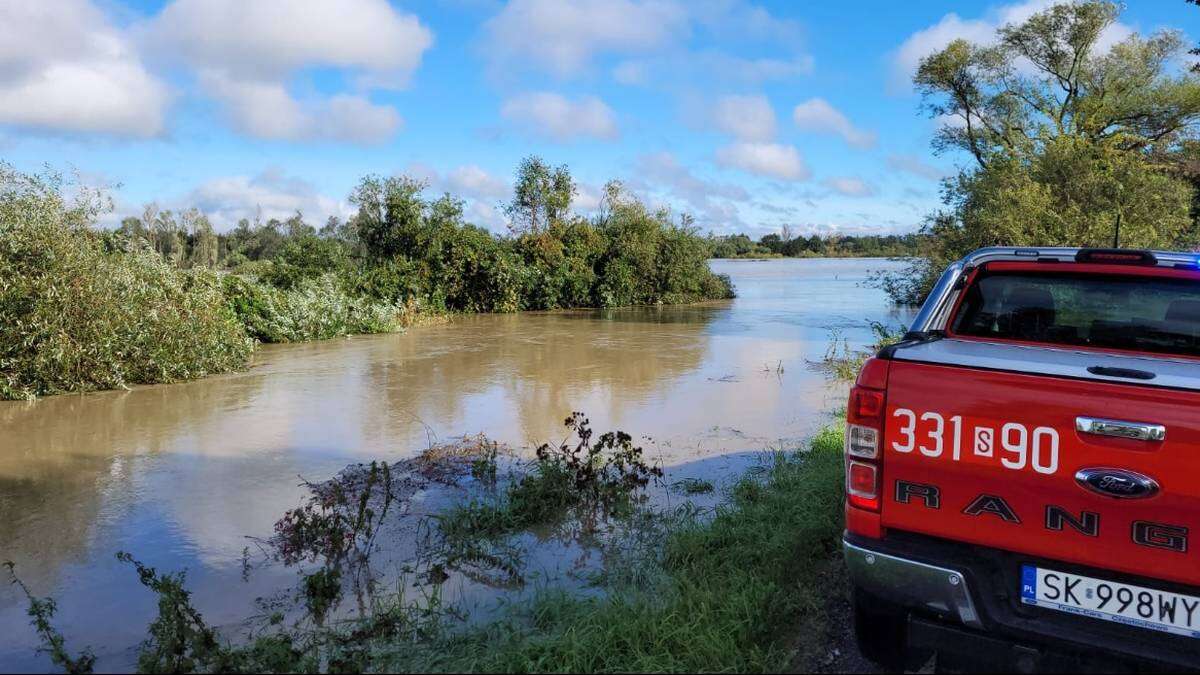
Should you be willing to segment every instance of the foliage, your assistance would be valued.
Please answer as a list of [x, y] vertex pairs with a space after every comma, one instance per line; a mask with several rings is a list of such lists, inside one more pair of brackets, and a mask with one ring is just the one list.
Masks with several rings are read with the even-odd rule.
[[360, 209], [352, 221], [367, 260], [360, 268], [347, 272], [352, 290], [389, 302], [417, 301], [436, 311], [489, 312], [641, 304], [672, 304], [732, 297], [729, 280], [713, 274], [707, 266], [708, 245], [692, 228], [674, 224], [666, 211], [652, 212], [623, 192], [619, 184], [610, 184], [604, 208], [591, 220], [569, 213], [574, 184], [565, 166], [552, 170], [535, 156], [522, 163], [517, 179], [516, 195], [506, 210], [513, 219], [512, 237], [501, 238], [463, 221], [463, 203], [449, 195], [430, 200], [423, 196], [424, 184], [406, 177], [365, 177], [350, 200]]
[[255, 339], [270, 343], [327, 339], [347, 335], [390, 332], [398, 330], [403, 309], [395, 305], [346, 292], [338, 279], [330, 272], [319, 277], [301, 281], [291, 290], [282, 290], [239, 275], [226, 275], [223, 280], [223, 292], [230, 308], [245, 327], [246, 332]]
[[88, 193], [73, 205], [64, 201], [62, 179], [56, 176], [28, 176], [0, 164], [0, 398], [25, 398], [62, 392], [124, 387], [131, 384], [173, 382], [242, 367], [253, 345], [225, 304], [218, 276], [203, 267], [185, 271], [169, 263], [142, 242], [116, 233], [102, 233], [89, 228], [104, 206]]
[[[544, 444], [537, 449], [536, 460], [527, 472], [509, 485], [500, 499], [493, 501], [476, 500], [457, 506], [441, 517], [439, 527], [448, 540], [457, 542], [509, 533], [555, 522], [571, 511], [586, 526], [594, 526], [597, 521], [615, 513], [625, 512], [641, 488], [663, 476], [661, 468], [645, 464], [642, 449], [633, 445], [631, 436], [624, 432], [606, 432], [593, 441], [594, 433], [582, 413], [575, 412], [564, 421], [576, 440], [555, 446]], [[495, 477], [495, 468], [473, 467], [474, 472]]]
[[1097, 47], [1101, 34], [1116, 21], [1120, 7], [1108, 1], [1083, 0], [1055, 5], [1018, 24], [999, 28], [995, 45], [982, 46], [959, 40], [923, 60], [914, 80], [930, 115], [944, 121], [933, 143], [936, 151], [963, 151], [975, 163], [944, 183], [945, 210], [927, 219], [921, 260], [899, 275], [880, 280], [899, 302], [919, 303], [944, 265], [978, 247], [997, 244], [1025, 246], [1111, 246], [1118, 237], [1121, 245], [1144, 248], [1191, 248], [1200, 243], [1200, 228], [1195, 219], [1195, 152], [1191, 140], [1200, 117], [1200, 77], [1193, 73], [1174, 73], [1170, 63], [1183, 50], [1179, 33], [1166, 31], [1144, 38], [1134, 33], [1103, 54]]
[[682, 494], [687, 495], [710, 494], [716, 489], [712, 482], [704, 479], [690, 478], [691, 477], [682, 479], [671, 484], [672, 489]]
[[602, 212], [590, 220], [570, 212], [574, 183], [565, 166], [552, 169], [533, 156], [521, 164], [517, 192], [509, 211], [522, 225], [506, 238], [466, 222], [463, 202], [448, 194], [431, 199], [424, 196], [425, 184], [407, 177], [366, 176], [349, 198], [358, 211], [347, 223], [333, 218], [318, 231], [298, 213], [284, 221], [242, 220], [230, 233], [217, 234], [203, 213], [193, 208], [176, 213], [148, 203], [139, 217], [127, 217], [116, 231], [103, 232], [91, 227], [105, 206], [102, 194], [83, 191], [77, 203], [67, 204], [59, 177], [26, 176], [0, 165], [0, 399], [190, 379], [243, 367], [256, 341], [289, 342], [393, 331], [415, 320], [414, 312], [491, 312], [646, 304], [672, 304], [733, 297], [731, 283], [708, 268], [709, 245], [690, 226], [675, 223], [667, 211], [652, 212], [612, 183]]
[[536, 234], [567, 218], [572, 200], [576, 191], [575, 183], [565, 164], [553, 169], [538, 157], [532, 156], [524, 159], [518, 167], [513, 199], [506, 209], [512, 231], [516, 234]]
[[346, 266], [347, 251], [339, 242], [307, 233], [287, 240], [273, 258], [273, 264], [262, 276], [263, 281], [279, 288], [287, 290], [294, 289], [302, 283], [342, 269]]
[[191, 604], [191, 593], [184, 588], [186, 576], [184, 572], [161, 575], [153, 568], [144, 565], [126, 552], [117, 553], [118, 560], [133, 565], [142, 584], [158, 596], [158, 615], [148, 628], [149, 637], [139, 653], [138, 671], [148, 673], [180, 673], [197, 672], [201, 666], [213, 665], [212, 670], [223, 671], [229, 669], [219, 661], [223, 651], [215, 630], [207, 625], [200, 614]]
[[594, 292], [598, 305], [606, 307], [645, 304], [678, 304], [704, 299], [720, 299], [733, 297], [733, 289], [727, 276], [715, 275], [707, 267], [708, 247], [691, 226], [673, 224], [666, 210], [650, 211], [644, 204], [630, 196], [618, 181], [607, 184], [597, 228], [609, 243], [596, 263], [597, 287]]
[[14, 564], [9, 560], [2, 564], [8, 571], [12, 585], [17, 586], [28, 602], [27, 612], [31, 619], [31, 623], [43, 644], [42, 650], [48, 654], [52, 663], [71, 675], [93, 673], [96, 656], [87, 647], [77, 656], [72, 656], [66, 649], [64, 636], [52, 625], [52, 620], [57, 610], [57, 604], [52, 597], [40, 598], [33, 596], [26, 585], [16, 576]]
[[839, 331], [833, 331], [825, 353], [822, 359], [814, 364], [815, 368], [836, 380], [852, 382], [856, 379], [865, 361], [875, 355], [882, 348], [900, 341], [906, 330], [902, 327], [890, 327], [880, 322], [872, 321], [870, 327], [875, 340], [864, 349], [858, 350], [851, 348], [848, 340], [842, 337]]
[[307, 503], [286, 513], [275, 525], [279, 553], [285, 564], [294, 564], [302, 560], [322, 560], [326, 566], [339, 567], [345, 562], [360, 563], [368, 559], [381, 523], [395, 502], [395, 484], [389, 463], [373, 461], [370, 465], [357, 467], [340, 479], [321, 484], [306, 484], [313, 495]]

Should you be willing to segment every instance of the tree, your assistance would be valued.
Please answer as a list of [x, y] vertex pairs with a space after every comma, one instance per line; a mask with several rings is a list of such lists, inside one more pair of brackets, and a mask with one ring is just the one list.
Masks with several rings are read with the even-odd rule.
[[971, 163], [943, 184], [946, 209], [927, 218], [924, 256], [899, 278], [884, 279], [884, 286], [901, 302], [920, 302], [941, 267], [975, 248], [987, 245], [1025, 245], [1110, 246], [1119, 220], [1123, 244], [1140, 247], [1192, 247], [1200, 240], [1190, 212], [1194, 189], [1181, 175], [1190, 138], [1200, 118], [1200, 78], [1191, 73], [1174, 73], [1169, 62], [1183, 51], [1181, 36], [1168, 30], [1143, 38], [1135, 33], [1105, 52], [1097, 49], [1101, 36], [1118, 18], [1118, 5], [1102, 0], [1082, 0], [1052, 6], [1022, 23], [999, 28], [995, 44], [983, 47], [960, 39], [922, 61], [914, 80], [928, 114], [943, 121], [933, 143], [936, 152], [963, 152]]
[[576, 190], [576, 185], [565, 164], [553, 169], [539, 157], [531, 156], [524, 159], [518, 168], [512, 201], [504, 208], [510, 220], [510, 228], [514, 234], [538, 233], [567, 215]]
[[[1196, 56], [1200, 56], [1200, 47], [1195, 47], [1189, 50], [1189, 54]], [[1191, 66], [1191, 71], [1200, 73], [1200, 61]], [[1186, 0], [1188, 3], [1200, 6], [1200, 0]]]
[[208, 218], [202, 213], [197, 211], [191, 221], [191, 229], [192, 243], [190, 255], [190, 262], [193, 267], [198, 266], [202, 267], [215, 268], [219, 261], [219, 241]]
[[365, 176], [350, 198], [350, 203], [359, 209], [353, 219], [355, 230], [367, 256], [375, 260], [385, 260], [418, 249], [419, 234], [423, 221], [425, 204], [421, 194], [427, 185], [423, 182], [406, 176], [394, 177], [382, 177], [375, 175]]

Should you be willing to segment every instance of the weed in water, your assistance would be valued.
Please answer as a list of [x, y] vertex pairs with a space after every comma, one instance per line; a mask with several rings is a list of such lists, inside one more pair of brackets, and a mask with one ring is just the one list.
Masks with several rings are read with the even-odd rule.
[[687, 495], [708, 494], [714, 491], [715, 487], [712, 482], [704, 479], [694, 478], [685, 478], [672, 483], [670, 486], [672, 490], [680, 494]]
[[586, 525], [593, 525], [608, 516], [627, 512], [639, 489], [662, 477], [662, 469], [645, 463], [642, 449], [633, 445], [631, 435], [621, 431], [604, 433], [593, 443], [593, 432], [583, 414], [576, 412], [564, 421], [576, 440], [555, 446], [545, 444], [537, 449], [537, 458], [528, 471], [510, 484], [502, 496], [492, 500], [476, 499], [452, 509], [439, 518], [442, 531], [449, 540], [463, 540], [480, 537], [493, 537], [556, 522], [572, 511]]
[[136, 568], [140, 583], [158, 596], [158, 615], [148, 628], [149, 638], [143, 645], [138, 662], [138, 671], [160, 673], [198, 672], [208, 664], [221, 664], [223, 651], [215, 630], [207, 626], [199, 612], [191, 605], [191, 594], [183, 587], [187, 576], [184, 572], [161, 575], [153, 568], [146, 566], [126, 552], [119, 552], [117, 559]]
[[29, 604], [27, 612], [38, 636], [42, 642], [41, 650], [48, 654], [52, 662], [69, 674], [92, 673], [96, 658], [87, 647], [77, 656], [71, 656], [65, 646], [65, 639], [52, 624], [53, 617], [57, 610], [57, 604], [51, 597], [39, 598], [32, 595], [27, 586], [16, 576], [14, 562], [6, 561], [2, 564], [9, 572], [11, 583], [19, 588], [26, 598]]
[[811, 364], [814, 369], [824, 373], [832, 379], [842, 381], [854, 381], [864, 362], [884, 347], [895, 343], [901, 340], [905, 331], [900, 327], [890, 327], [874, 321], [869, 324], [875, 340], [865, 349], [857, 350], [850, 347], [849, 340], [843, 337], [840, 329], [831, 329], [830, 334], [830, 342], [822, 359]]

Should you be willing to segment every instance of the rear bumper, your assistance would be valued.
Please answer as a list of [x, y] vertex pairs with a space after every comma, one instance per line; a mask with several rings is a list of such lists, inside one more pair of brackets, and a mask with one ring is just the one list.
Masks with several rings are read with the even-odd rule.
[[[1062, 669], [1064, 663], [1081, 668], [1112, 670], [1200, 670], [1200, 640], [1159, 633], [1020, 604], [1016, 592], [1021, 563], [1036, 563], [1101, 577], [1113, 576], [1102, 570], [1075, 569], [1064, 564], [922, 536], [893, 533], [881, 540], [846, 535], [843, 545], [848, 575], [853, 585], [871, 595], [909, 610], [909, 646], [929, 649], [977, 662], [982, 658], [991, 664], [1005, 663], [1008, 668], [1020, 670]], [[1146, 580], [1120, 579], [1151, 586]], [[1196, 594], [1195, 589], [1172, 589]]]
[[982, 629], [983, 625], [974, 604], [965, 578], [961, 571], [884, 553], [844, 540], [843, 547], [848, 576], [854, 585], [872, 594], [911, 608], [922, 608], [970, 627]]

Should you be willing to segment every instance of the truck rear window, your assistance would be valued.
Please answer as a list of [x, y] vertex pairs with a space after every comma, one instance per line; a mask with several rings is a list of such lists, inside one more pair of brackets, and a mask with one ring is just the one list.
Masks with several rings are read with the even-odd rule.
[[951, 327], [951, 332], [957, 335], [1196, 356], [1200, 356], [1200, 280], [1139, 276], [1108, 276], [1062, 273], [1011, 273], [983, 274], [969, 287]]

